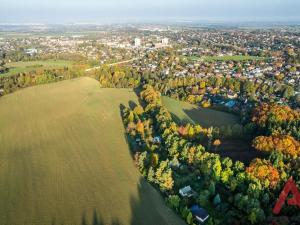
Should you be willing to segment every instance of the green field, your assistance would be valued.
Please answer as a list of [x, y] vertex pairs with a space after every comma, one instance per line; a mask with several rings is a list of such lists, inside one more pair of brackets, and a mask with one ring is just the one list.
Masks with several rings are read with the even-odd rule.
[[27, 88], [0, 98], [0, 220], [2, 225], [98, 225], [100, 218], [103, 224], [171, 225], [184, 224], [170, 209], [165, 206], [162, 197], [153, 187], [143, 180], [133, 162], [124, 134], [124, 130], [120, 114], [120, 105], [133, 101], [137, 102], [137, 98], [133, 91], [128, 89], [101, 89], [96, 81], [90, 78], [81, 78], [62, 82]]
[[212, 109], [206, 108], [202, 108], [195, 105], [180, 101], [164, 96], [162, 98], [163, 103], [172, 114], [174, 119], [178, 122], [188, 123], [197, 123], [204, 127], [217, 126], [233, 125], [234, 124], [239, 123], [239, 118], [236, 116], [229, 113], [219, 111]]
[[19, 62], [15, 62], [6, 64], [5, 66], [9, 68], [9, 70], [7, 73], [1, 74], [2, 76], [5, 75], [11, 75], [16, 74], [22, 72], [28, 72], [33, 71], [37, 69], [47, 69], [62, 68], [68, 66], [72, 66], [73, 64], [73, 62], [72, 61], [62, 60], [47, 60], [43, 61], [35, 61]]
[[232, 56], [202, 56], [204, 57], [192, 56], [186, 57], [188, 60], [193, 61], [203, 60], [208, 62], [221, 61], [248, 61], [259, 60], [263, 60], [266, 58], [262, 57], [252, 56], [238, 55], [234, 55]]

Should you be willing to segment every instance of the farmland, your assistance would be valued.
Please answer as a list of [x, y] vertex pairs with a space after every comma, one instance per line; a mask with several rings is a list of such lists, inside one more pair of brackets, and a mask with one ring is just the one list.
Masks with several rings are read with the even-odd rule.
[[43, 61], [37, 61], [15, 62], [6, 64], [6, 65], [9, 69], [9, 71], [7, 73], [1, 74], [1, 76], [6, 75], [11, 75], [16, 74], [22, 72], [28, 72], [33, 71], [37, 69], [51, 69], [60, 68], [69, 67], [73, 65], [73, 63], [72, 61], [62, 60], [47, 60]]
[[239, 118], [236, 116], [229, 113], [218, 111], [211, 109], [206, 108], [202, 108], [192, 104], [180, 101], [164, 96], [162, 99], [163, 103], [168, 109], [172, 114], [176, 122], [193, 123], [197, 123], [204, 127], [217, 126], [221, 126], [232, 125], [239, 122]]
[[2, 224], [26, 225], [51, 224], [70, 224], [74, 225], [93, 224], [100, 224], [100, 220], [105, 224], [184, 224], [172, 211], [165, 206], [161, 197], [155, 189], [142, 179], [134, 165], [124, 135], [124, 130], [120, 115], [120, 105], [138, 101], [133, 91], [129, 89], [101, 89], [96, 81], [90, 78], [80, 78], [61, 82], [28, 88], [0, 98], [0, 203], [0, 220]]

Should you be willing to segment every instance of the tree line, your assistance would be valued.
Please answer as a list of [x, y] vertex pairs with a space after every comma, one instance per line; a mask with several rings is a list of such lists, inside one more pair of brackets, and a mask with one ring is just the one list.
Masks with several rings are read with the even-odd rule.
[[[241, 161], [234, 162], [228, 158], [222, 158], [218, 154], [207, 152], [204, 146], [192, 138], [188, 131], [183, 132], [181, 126], [175, 123], [167, 109], [161, 103], [160, 92], [149, 85], [145, 85], [140, 95], [144, 107], [138, 106], [133, 109], [125, 108], [122, 113], [130, 145], [135, 155], [135, 162], [143, 176], [151, 183], [159, 188], [164, 194], [167, 204], [186, 220], [188, 224], [195, 224], [189, 208], [191, 205], [197, 203], [209, 210], [211, 217], [207, 224], [270, 224], [278, 219], [272, 215], [272, 209], [284, 184], [291, 175], [299, 185], [299, 162], [298, 158], [290, 159], [281, 151], [272, 151], [266, 159], [254, 159], [247, 168]], [[299, 213], [295, 208], [285, 207], [283, 215], [288, 218], [290, 225], [299, 223]], [[190, 198], [178, 196], [178, 190], [186, 185], [191, 185], [196, 194]], [[199, 136], [212, 136], [211, 141], [218, 143], [217, 136], [214, 136], [212, 131], [199, 129]]]

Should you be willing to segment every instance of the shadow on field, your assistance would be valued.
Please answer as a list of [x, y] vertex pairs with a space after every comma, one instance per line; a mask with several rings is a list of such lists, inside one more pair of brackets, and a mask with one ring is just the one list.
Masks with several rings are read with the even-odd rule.
[[[109, 222], [103, 218], [101, 216], [98, 211], [94, 208], [93, 214], [84, 212], [81, 218], [81, 222], [77, 225], [185, 225], [185, 223], [170, 209], [166, 207], [162, 197], [156, 189], [150, 185], [147, 181], [142, 178], [141, 177], [138, 181], [136, 192], [130, 196], [128, 204], [130, 204], [131, 212], [131, 218], [126, 221], [121, 221], [121, 218], [114, 218]], [[58, 222], [57, 223], [54, 219], [50, 225], [65, 225], [64, 223]]]
[[238, 123], [239, 123], [239, 119], [237, 116], [227, 112], [224, 112], [206, 108], [196, 107], [198, 108], [190, 109], [183, 109], [184, 113], [196, 123], [198, 123], [203, 127], [212, 127], [210, 126], [217, 127], [231, 125]]
[[195, 124], [194, 123], [193, 121], [189, 121], [189, 119], [184, 118], [186, 119], [180, 119], [176, 114], [172, 113], [171, 112], [171, 116], [174, 121], [175, 122], [179, 125], [185, 125], [189, 123], [191, 124]]
[[133, 110], [137, 105], [137, 103], [133, 101], [130, 100], [128, 103], [130, 109]]
[[94, 209], [92, 221], [90, 224], [87, 220], [87, 218], [85, 212], [82, 216], [82, 220], [80, 225], [122, 225], [118, 219], [113, 219], [110, 223], [106, 223], [102, 222], [104, 221], [97, 211], [98, 210]]
[[131, 196], [130, 202], [131, 206], [132, 216], [130, 225], [184, 225], [185, 223], [170, 209], [166, 206], [164, 201], [160, 193], [151, 185], [143, 178], [140, 178], [137, 187], [137, 196]]
[[120, 104], [119, 107], [120, 111], [120, 115], [122, 119], [122, 114], [123, 110], [127, 109], [125, 108], [127, 107], [123, 104]]
[[265, 154], [256, 150], [256, 149], [251, 146], [251, 142], [246, 140], [236, 139], [228, 139], [226, 140], [222, 140], [220, 145], [217, 150], [211, 150], [208, 152], [216, 153], [221, 155], [221, 157], [228, 157], [232, 159], [234, 161], [238, 161], [236, 160], [242, 161], [247, 167], [253, 159], [258, 158], [265, 158]]

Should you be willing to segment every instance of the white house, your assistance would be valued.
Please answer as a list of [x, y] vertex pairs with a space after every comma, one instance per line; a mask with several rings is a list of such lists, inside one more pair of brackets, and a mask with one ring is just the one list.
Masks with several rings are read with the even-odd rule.
[[193, 196], [194, 193], [191, 187], [189, 186], [185, 186], [187, 187], [182, 188], [179, 190], [179, 194], [183, 197], [189, 197]]

